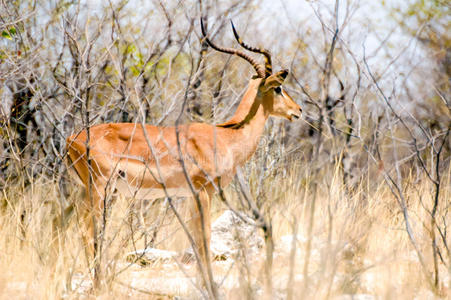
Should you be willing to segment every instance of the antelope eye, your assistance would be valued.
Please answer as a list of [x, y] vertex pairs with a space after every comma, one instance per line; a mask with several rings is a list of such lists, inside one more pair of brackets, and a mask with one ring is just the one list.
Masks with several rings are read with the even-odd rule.
[[273, 90], [278, 94], [282, 93], [281, 92], [281, 87], [277, 87]]

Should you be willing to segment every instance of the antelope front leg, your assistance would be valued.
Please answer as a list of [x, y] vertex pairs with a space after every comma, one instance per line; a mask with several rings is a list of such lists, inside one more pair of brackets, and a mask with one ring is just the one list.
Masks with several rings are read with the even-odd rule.
[[204, 267], [206, 266], [207, 262], [210, 262], [210, 245], [211, 229], [210, 206], [210, 197], [207, 191], [203, 189], [199, 193], [198, 197], [199, 199], [199, 204], [193, 196], [191, 207], [191, 221], [192, 233], [195, 244], [195, 247], [200, 257], [199, 257]]
[[192, 218], [191, 222], [193, 239], [195, 243], [195, 248], [199, 254], [200, 264], [200, 269], [199, 271], [202, 278], [203, 284], [208, 290], [210, 295], [216, 298], [217, 294], [217, 289], [214, 280], [211, 267], [211, 253], [210, 249], [211, 227], [210, 204], [210, 195], [207, 190], [201, 189], [198, 196], [199, 202], [193, 196], [191, 207], [191, 214]]

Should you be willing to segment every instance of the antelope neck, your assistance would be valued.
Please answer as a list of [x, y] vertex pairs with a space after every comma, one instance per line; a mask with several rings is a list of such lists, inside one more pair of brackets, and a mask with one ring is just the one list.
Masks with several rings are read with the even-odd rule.
[[269, 109], [268, 105], [264, 105], [269, 101], [263, 101], [263, 95], [259, 92], [259, 87], [263, 78], [257, 78], [250, 81], [248, 88], [245, 93], [235, 113], [229, 120], [224, 123], [216, 125], [216, 126], [225, 128], [240, 129], [242, 128], [263, 116], [266, 119], [269, 115]]
[[234, 141], [231, 142], [237, 145], [233, 148], [239, 150], [238, 159], [243, 162], [247, 160], [255, 151], [264, 129], [267, 118], [268, 119], [270, 112], [270, 107], [272, 104], [272, 99], [264, 99], [264, 95], [259, 92], [259, 87], [262, 79], [252, 79], [234, 115], [226, 122], [216, 126], [226, 128], [233, 133]]

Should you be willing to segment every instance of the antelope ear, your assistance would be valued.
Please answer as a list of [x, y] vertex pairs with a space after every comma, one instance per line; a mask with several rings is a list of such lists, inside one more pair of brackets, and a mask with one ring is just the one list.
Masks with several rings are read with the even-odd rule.
[[283, 84], [284, 81], [288, 74], [288, 70], [282, 70], [266, 78], [263, 85], [263, 91], [266, 92], [273, 88], [279, 87], [279, 86]]

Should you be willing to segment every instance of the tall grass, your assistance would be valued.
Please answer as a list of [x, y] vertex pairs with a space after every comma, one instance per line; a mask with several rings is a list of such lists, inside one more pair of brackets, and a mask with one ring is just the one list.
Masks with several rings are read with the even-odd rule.
[[[391, 299], [434, 298], [433, 294], [425, 279], [417, 256], [405, 230], [403, 215], [387, 185], [365, 177], [352, 191], [343, 184], [339, 164], [315, 178], [309, 176], [309, 170], [298, 164], [292, 164], [285, 174], [267, 177], [262, 184], [267, 201], [265, 208], [271, 217], [276, 248], [274, 255], [273, 281], [275, 297], [285, 298], [288, 294], [295, 299], [304, 298], [333, 298], [337, 296], [364, 294]], [[81, 240], [80, 228], [76, 211], [63, 228], [55, 217], [59, 208], [57, 185], [52, 180], [41, 178], [27, 186], [11, 185], [2, 192], [0, 218], [0, 298], [5, 299], [43, 299], [78, 298], [89, 293], [89, 274]], [[98, 297], [135, 298], [186, 296], [195, 298], [199, 296], [189, 280], [196, 273], [194, 265], [158, 264], [142, 268], [125, 262], [125, 253], [149, 243], [150, 225], [165, 212], [164, 201], [139, 209], [120, 198], [113, 207], [108, 227], [108, 261], [111, 265], [111, 280], [107, 290], [97, 291]], [[228, 299], [239, 299], [252, 295], [259, 296], [263, 284], [264, 251], [255, 257], [239, 257], [233, 262], [214, 262], [213, 267], [218, 282], [225, 279], [219, 290]], [[426, 224], [429, 216], [425, 207], [434, 187], [426, 180], [415, 181], [407, 177], [404, 187], [413, 229], [419, 249], [424, 254], [426, 265], [432, 266], [430, 239]], [[168, 213], [160, 223], [158, 235], [152, 246], [181, 252], [189, 245], [172, 214]], [[443, 180], [440, 203], [443, 217], [447, 216], [451, 194], [449, 173]], [[450, 276], [445, 267], [440, 265], [442, 275], [440, 286], [444, 297], [449, 286]], [[213, 205], [213, 216], [218, 216], [226, 207], [216, 198]], [[232, 185], [225, 192], [233, 204], [237, 189]], [[69, 200], [77, 202], [80, 197], [75, 186]], [[140, 219], [136, 217], [139, 211], [145, 212]], [[293, 243], [293, 231], [297, 236]]]

